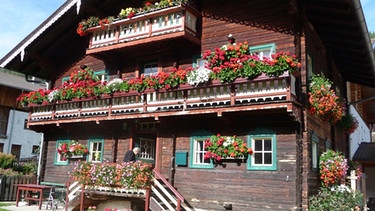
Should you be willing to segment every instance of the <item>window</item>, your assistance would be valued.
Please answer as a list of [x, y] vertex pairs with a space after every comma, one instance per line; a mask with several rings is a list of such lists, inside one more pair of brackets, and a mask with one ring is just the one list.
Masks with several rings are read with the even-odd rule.
[[329, 139], [326, 139], [325, 142], [325, 149], [326, 151], [331, 149], [331, 143]]
[[4, 152], [4, 143], [0, 143], [0, 152]]
[[194, 56], [193, 59], [193, 68], [204, 67], [205, 67], [205, 63], [208, 62], [202, 58], [200, 54], [199, 56]]
[[149, 163], [154, 163], [155, 157], [155, 147], [156, 149], [155, 137], [154, 139], [148, 138], [139, 138], [139, 141], [137, 141], [136, 146], [140, 148], [140, 152], [138, 155], [139, 159], [142, 161]]
[[275, 44], [265, 44], [267, 45], [263, 45], [250, 47], [250, 53], [255, 54], [257, 54], [259, 58], [260, 59], [262, 60], [264, 58], [271, 58], [271, 55], [275, 53]]
[[204, 155], [206, 151], [205, 152], [204, 146], [205, 140], [211, 136], [208, 135], [199, 134], [195, 136], [193, 136], [191, 137], [190, 142], [190, 167], [193, 168], [212, 168], [214, 167], [213, 164], [210, 159], [204, 159]]
[[89, 142], [88, 147], [89, 145], [88, 151], [89, 149], [88, 161], [97, 162], [102, 162], [103, 158], [103, 154], [104, 140], [102, 139], [90, 139]]
[[64, 83], [69, 81], [70, 80], [70, 76], [65, 76], [67, 77], [63, 77], [62, 80], [62, 84], [64, 84]]
[[[57, 165], [68, 165], [68, 159], [66, 159], [64, 160], [62, 156], [56, 151], [58, 150], [55, 150], [55, 157], [54, 164]], [[58, 149], [60, 145], [65, 143], [68, 144], [69, 144], [70, 141], [68, 140], [58, 140], [56, 143], [56, 149]]]
[[101, 82], [109, 81], [109, 75], [107, 70], [102, 70], [100, 71], [96, 71], [94, 72], [94, 76], [98, 76]]
[[17, 160], [20, 158], [21, 152], [21, 147], [22, 147], [21, 145], [13, 144], [11, 146], [11, 154], [15, 156]]
[[156, 62], [152, 62], [148, 63], [145, 63], [143, 66], [142, 73], [140, 74], [143, 74], [145, 76], [149, 76], [156, 75], [158, 72], [158, 63]]
[[314, 131], [313, 134], [311, 136], [311, 160], [312, 170], [317, 171], [318, 169], [318, 157], [319, 153], [318, 148], [319, 144], [319, 140]]
[[307, 54], [307, 75], [309, 79], [312, 75], [313, 71], [313, 60], [310, 54]]
[[39, 145], [33, 145], [32, 148], [32, 154], [38, 154], [39, 152]]
[[266, 132], [251, 134], [248, 137], [248, 145], [253, 149], [253, 153], [250, 157], [249, 155], [247, 165], [248, 170], [277, 170], [276, 151], [276, 134], [272, 132], [268, 131]]
[[9, 115], [10, 109], [3, 106], [0, 106], [0, 137], [4, 137], [5, 139], [7, 132], [7, 127]]
[[[100, 82], [109, 81], [110, 76], [109, 75], [107, 70], [99, 70], [101, 71], [96, 71], [94, 72], [94, 76], [98, 76], [98, 78], [102, 81]], [[62, 79], [62, 83], [63, 85], [65, 81], [66, 82], [70, 80], [70, 76], [65, 76], [67, 77], [63, 77]]]

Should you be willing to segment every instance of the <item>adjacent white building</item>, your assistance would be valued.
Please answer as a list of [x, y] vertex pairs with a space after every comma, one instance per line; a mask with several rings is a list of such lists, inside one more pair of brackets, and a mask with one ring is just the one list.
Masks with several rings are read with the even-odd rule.
[[27, 110], [22, 110], [17, 104], [16, 99], [22, 92], [36, 90], [43, 87], [37, 84], [34, 84], [26, 81], [25, 77], [19, 74], [4, 69], [0, 69], [0, 152], [14, 155], [18, 158], [29, 158], [37, 156], [38, 150], [43, 137], [41, 133], [37, 133], [26, 128], [25, 129], [25, 124], [28, 114]]

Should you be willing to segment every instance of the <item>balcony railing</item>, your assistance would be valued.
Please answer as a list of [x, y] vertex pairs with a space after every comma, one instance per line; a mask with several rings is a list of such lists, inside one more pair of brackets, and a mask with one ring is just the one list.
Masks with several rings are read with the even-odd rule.
[[110, 26], [103, 29], [99, 26], [88, 29], [88, 31], [91, 35], [89, 50], [95, 48], [121, 43], [128, 43], [132, 41], [155, 37], [165, 35], [169, 38], [175, 36], [184, 36], [187, 34], [194, 37], [197, 37], [197, 30], [196, 26], [199, 13], [188, 5], [182, 4], [181, 5], [158, 10], [135, 16], [133, 18], [114, 21]]
[[58, 102], [54, 104], [37, 106], [33, 107], [28, 119], [28, 124], [48, 124], [48, 122], [71, 121], [75, 119], [85, 121], [134, 118], [145, 117], [153, 117], [157, 119], [160, 116], [165, 116], [201, 113], [216, 113], [221, 116], [221, 112], [245, 110], [266, 109], [270, 109], [286, 107], [288, 112], [293, 112], [297, 116], [291, 105], [296, 102], [295, 89], [295, 77], [287, 72], [279, 77], [269, 77], [264, 75], [252, 80], [238, 79], [234, 82], [229, 84], [223, 84], [218, 81], [214, 81], [211, 85], [201, 86], [181, 85], [178, 89], [172, 90], [147, 90], [143, 93], [139, 93], [135, 91], [116, 93], [112, 96], [103, 96], [102, 98], [84, 99], [62, 102]]

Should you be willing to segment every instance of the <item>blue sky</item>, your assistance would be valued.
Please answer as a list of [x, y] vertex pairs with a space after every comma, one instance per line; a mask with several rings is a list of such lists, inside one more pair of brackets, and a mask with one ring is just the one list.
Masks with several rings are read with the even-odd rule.
[[[0, 59], [11, 50], [24, 38], [33, 30], [55, 11], [58, 7], [62, 5], [65, 0], [1, 0], [0, 9]], [[375, 0], [361, 0], [362, 8], [364, 12], [368, 29], [371, 32], [375, 32]]]

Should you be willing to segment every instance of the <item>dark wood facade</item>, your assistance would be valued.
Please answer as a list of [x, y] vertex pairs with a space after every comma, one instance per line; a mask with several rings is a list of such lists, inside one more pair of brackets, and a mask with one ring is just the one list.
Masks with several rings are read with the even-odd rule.
[[[151, 112], [124, 114], [115, 117], [93, 118], [49, 119], [29, 122], [29, 128], [45, 133], [43, 172], [42, 177], [44, 181], [63, 183], [69, 179], [68, 173], [72, 167], [72, 162], [65, 166], [55, 165], [54, 159], [56, 155], [56, 141], [63, 139], [74, 139], [86, 144], [91, 138], [100, 138], [104, 140], [104, 152], [103, 161], [121, 162], [126, 151], [132, 148], [140, 136], [155, 140], [155, 156], [154, 165], [174, 186], [185, 198], [192, 207], [207, 210], [222, 210], [225, 203], [232, 204], [234, 210], [306, 210], [308, 206], [308, 197], [317, 192], [319, 184], [318, 172], [312, 168], [311, 151], [311, 135], [318, 137], [319, 153], [330, 147], [347, 153], [346, 137], [329, 124], [307, 112], [307, 91], [309, 74], [322, 72], [334, 81], [337, 90], [344, 96], [346, 92], [344, 79], [332, 59], [331, 54], [320, 39], [319, 35], [305, 18], [306, 16], [295, 1], [193, 1], [192, 6], [200, 14], [197, 24], [197, 33], [194, 40], [171, 35], [164, 39], [146, 39], [135, 45], [130, 44], [120, 47], [116, 44], [86, 50], [86, 54], [76, 61], [64, 64], [70, 68], [59, 71], [53, 83], [57, 87], [61, 85], [63, 79], [82, 65], [86, 65], [95, 71], [106, 70], [111, 79], [119, 75], [125, 79], [139, 76], [139, 71], [143, 63], [151, 60], [157, 62], [159, 71], [168, 71], [176, 65], [183, 68], [191, 67], [194, 59], [205, 51], [227, 44], [227, 36], [232, 33], [237, 43], [248, 42], [250, 46], [259, 46], [269, 44], [274, 44], [276, 52], [292, 52], [302, 63], [301, 74], [293, 84], [296, 90], [296, 97], [288, 102], [263, 103], [259, 102], [241, 106], [205, 108], [192, 109], [187, 111]], [[200, 133], [209, 134], [236, 135], [248, 141], [250, 134], [275, 133], [276, 141], [276, 170], [249, 170], [247, 166], [249, 161], [237, 160], [229, 160], [210, 168], [195, 168], [191, 166], [191, 138]], [[176, 152], [187, 152], [188, 166], [180, 166], [175, 164]], [[154, 126], [150, 129], [142, 129], [141, 124], [150, 124]], [[87, 39], [76, 36], [76, 40], [81, 39], [87, 43]], [[308, 60], [308, 56], [312, 58], [311, 66]], [[292, 110], [286, 108], [292, 106]]]

